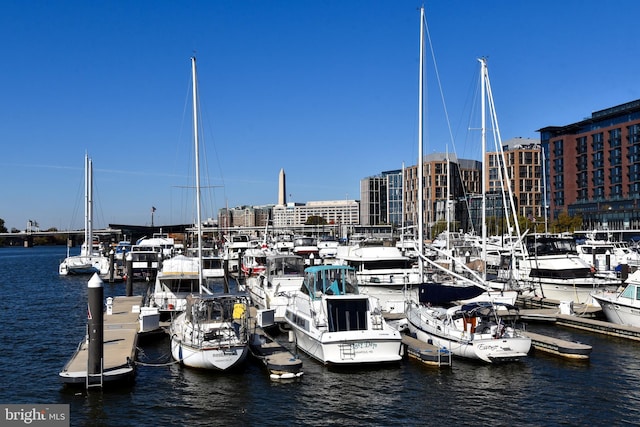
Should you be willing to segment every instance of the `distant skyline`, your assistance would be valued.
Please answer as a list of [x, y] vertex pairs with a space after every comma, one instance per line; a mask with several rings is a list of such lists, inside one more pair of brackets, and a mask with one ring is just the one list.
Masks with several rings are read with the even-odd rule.
[[[197, 56], [203, 134], [202, 141], [203, 217], [215, 217], [224, 206], [277, 204], [280, 169], [286, 172], [288, 202], [358, 199], [360, 179], [417, 163], [419, 23], [420, 2], [375, 0], [261, 1], [195, 1], [187, 3], [143, 0], [134, 2], [28, 1], [8, 0], [1, 5], [0, 34], [3, 39], [1, 98], [0, 216], [8, 229], [25, 229], [28, 220], [36, 220], [42, 228], [74, 229], [83, 228], [83, 165], [85, 152], [94, 160], [95, 228], [112, 223], [151, 225], [151, 209], [155, 206], [154, 225], [194, 222], [194, 174], [191, 120], [190, 56]], [[637, 18], [640, 14], [640, 1], [620, 0], [605, 4], [593, 1], [478, 1], [425, 2], [430, 42], [427, 46], [424, 154], [451, 151], [461, 158], [480, 160], [478, 58], [486, 56], [503, 141], [518, 137], [539, 139], [539, 128], [577, 123], [595, 111], [640, 99]]]

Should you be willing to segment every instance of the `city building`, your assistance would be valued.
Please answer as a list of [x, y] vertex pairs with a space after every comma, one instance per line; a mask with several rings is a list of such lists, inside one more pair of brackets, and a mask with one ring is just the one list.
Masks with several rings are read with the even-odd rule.
[[542, 153], [539, 140], [519, 137], [504, 141], [502, 147], [502, 152], [490, 152], [485, 155], [486, 166], [486, 193], [500, 195], [509, 193], [503, 185], [505, 172], [509, 179], [509, 183], [518, 215], [527, 218], [544, 218], [545, 214], [543, 201], [544, 187], [544, 181], [542, 171]]
[[583, 217], [583, 229], [607, 228], [620, 230], [640, 227], [640, 99], [631, 102], [594, 112], [587, 119], [563, 126], [550, 126], [540, 129], [541, 141], [546, 161], [546, 183], [551, 220], [556, 219], [562, 212]]
[[355, 200], [339, 200], [335, 201], [312, 201], [305, 204], [287, 203], [287, 205], [277, 205], [272, 208], [273, 220], [273, 226], [277, 228], [295, 227], [306, 224], [309, 217], [322, 217], [326, 222], [326, 224], [339, 226], [344, 225], [355, 225], [359, 224], [359, 202]]
[[[472, 160], [462, 159], [458, 160], [454, 154], [434, 153], [423, 157], [424, 185], [422, 189], [424, 198], [424, 222], [428, 232], [438, 221], [447, 221], [447, 206], [449, 210], [449, 219], [458, 227], [463, 217], [468, 216], [468, 209], [465, 203], [458, 203], [471, 194], [478, 194], [480, 190], [481, 162]], [[416, 165], [405, 168], [404, 193], [404, 212], [406, 225], [416, 225], [418, 209], [418, 170]]]
[[272, 210], [272, 205], [268, 205], [266, 206], [245, 206], [230, 208], [223, 208], [219, 210], [218, 217], [218, 225], [225, 228], [236, 227], [264, 227], [271, 220]]
[[360, 225], [372, 225], [391, 224], [395, 226], [401, 226], [402, 222], [402, 170], [396, 170], [383, 172], [379, 175], [362, 179], [360, 183]]

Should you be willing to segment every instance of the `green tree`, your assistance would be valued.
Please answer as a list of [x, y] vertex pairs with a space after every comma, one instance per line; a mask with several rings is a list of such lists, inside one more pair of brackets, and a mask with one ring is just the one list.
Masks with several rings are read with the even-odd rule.
[[4, 219], [0, 218], [0, 233], [7, 233], [8, 231], [5, 225], [5, 223]]
[[552, 223], [552, 229], [556, 232], [573, 232], [577, 229], [580, 229], [582, 226], [582, 216], [570, 216], [567, 211], [564, 211], [559, 214], [557, 219]]
[[306, 221], [304, 225], [327, 225], [327, 222], [325, 218], [320, 216], [309, 216]]

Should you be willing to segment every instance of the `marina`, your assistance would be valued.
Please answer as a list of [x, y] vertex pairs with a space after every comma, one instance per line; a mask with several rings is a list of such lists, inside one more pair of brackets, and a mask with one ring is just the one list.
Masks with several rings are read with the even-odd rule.
[[[408, 356], [398, 365], [372, 369], [357, 368], [336, 370], [325, 367], [300, 352], [304, 375], [292, 382], [275, 382], [269, 378], [262, 363], [250, 361], [242, 372], [214, 374], [186, 368], [172, 361], [168, 353], [169, 343], [166, 335], [139, 343], [135, 384], [107, 391], [109, 400], [94, 391], [62, 385], [56, 376], [86, 331], [87, 277], [59, 277], [56, 273], [57, 262], [64, 254], [64, 247], [0, 248], [0, 274], [15, 286], [2, 288], [3, 298], [14, 299], [20, 292], [39, 293], [31, 308], [35, 313], [46, 308], [47, 316], [30, 316], [2, 311], [2, 322], [20, 321], [26, 333], [14, 336], [14, 345], [8, 348], [2, 369], [6, 379], [14, 382], [25, 375], [38, 376], [44, 380], [21, 387], [4, 387], [0, 394], [4, 401], [30, 401], [71, 404], [72, 425], [120, 425], [125, 418], [134, 423], [145, 423], [153, 412], [154, 423], [184, 423], [186, 417], [192, 425], [219, 424], [211, 420], [233, 419], [252, 425], [263, 423], [265, 416], [279, 424], [354, 423], [356, 418], [371, 424], [477, 423], [486, 422], [505, 411], [513, 414], [519, 425], [559, 425], [569, 418], [580, 423], [620, 425], [634, 420], [640, 413], [637, 408], [640, 392], [637, 386], [637, 373], [640, 363], [635, 356], [640, 349], [640, 343], [577, 329], [556, 326], [548, 322], [530, 322], [525, 330], [570, 342], [580, 342], [592, 346], [587, 364], [535, 351], [519, 363], [491, 366], [458, 360], [445, 369], [436, 369]], [[36, 364], [23, 365], [19, 356], [32, 346], [37, 332], [48, 337], [37, 347], [43, 355]], [[125, 283], [105, 283], [105, 298], [121, 296], [125, 290]], [[613, 390], [627, 399], [611, 399], [589, 392], [594, 388]], [[469, 399], [487, 401], [482, 414], [462, 404]], [[318, 408], [314, 403], [318, 393], [328, 397], [331, 408]], [[143, 282], [134, 282], [133, 294], [142, 295], [147, 285]], [[210, 408], [212, 388], [216, 390], [215, 396], [216, 408]], [[2, 339], [9, 340], [10, 329], [2, 328]], [[275, 335], [276, 340], [288, 344], [288, 336]], [[337, 387], [348, 396], [332, 396]], [[39, 259], [38, 268], [32, 268], [32, 259]], [[528, 405], [527, 415], [521, 412], [522, 405]], [[448, 410], [452, 405], [460, 408], [454, 412]], [[423, 396], [428, 392], [432, 397], [426, 401]]]
[[[625, 100], [636, 86], [633, 23], [640, 6], [626, 1], [613, 6], [506, 3], [496, 6], [436, 3], [428, 9], [380, 1], [269, 4], [222, 2], [131, 4], [48, 4], [33, 8], [11, 1], [4, 12], [7, 55], [17, 65], [7, 68], [3, 208], [0, 220], [1, 425], [130, 426], [525, 426], [640, 426], [640, 99]], [[603, 66], [586, 65], [593, 53], [616, 59]], [[496, 101], [489, 75], [489, 57], [496, 76]], [[189, 81], [184, 48], [193, 51]], [[202, 60], [202, 81], [197, 77], [195, 51]], [[84, 151], [84, 184], [79, 178]]]

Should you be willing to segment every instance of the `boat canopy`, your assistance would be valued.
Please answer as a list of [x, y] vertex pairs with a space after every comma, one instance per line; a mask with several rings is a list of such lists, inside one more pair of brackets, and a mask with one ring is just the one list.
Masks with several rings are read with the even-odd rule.
[[452, 283], [424, 283], [419, 285], [419, 301], [422, 303], [427, 303], [436, 305], [440, 305], [450, 303], [454, 301], [464, 300], [474, 298], [485, 292], [485, 289], [475, 285], [463, 285]]
[[484, 316], [488, 316], [494, 312], [498, 307], [503, 307], [510, 311], [520, 311], [516, 306], [510, 304], [498, 302], [479, 301], [466, 304], [454, 308], [453, 318]]
[[342, 265], [322, 265], [309, 267], [305, 271], [305, 278], [301, 290], [303, 293], [307, 294], [313, 299], [320, 298], [323, 294], [328, 295], [335, 295], [358, 294], [357, 282], [355, 269], [351, 267]]

